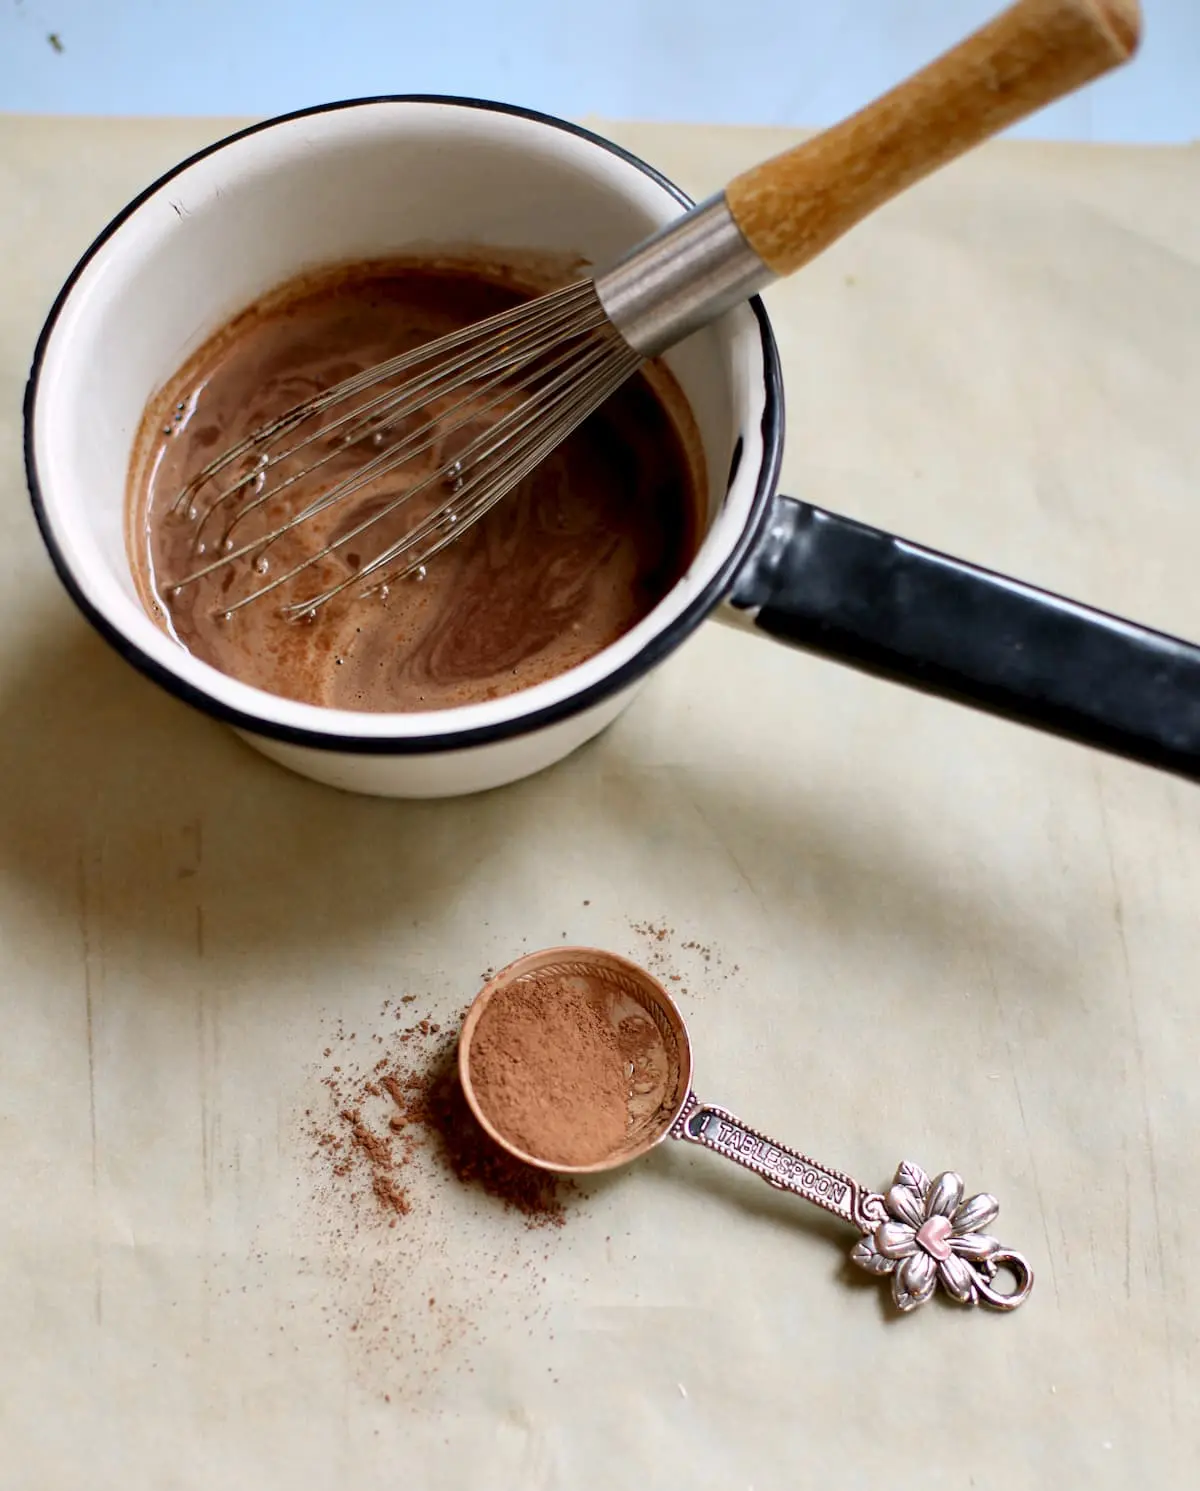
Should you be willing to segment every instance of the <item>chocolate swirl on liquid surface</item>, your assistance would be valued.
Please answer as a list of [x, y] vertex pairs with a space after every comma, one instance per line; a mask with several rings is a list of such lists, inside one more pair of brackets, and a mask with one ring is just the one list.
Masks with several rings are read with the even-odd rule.
[[[298, 598], [286, 588], [224, 618], [229, 603], [256, 583], [249, 556], [175, 593], [174, 587], [213, 553], [197, 557], [197, 524], [171, 509], [186, 480], [224, 449], [295, 404], [365, 367], [504, 309], [537, 289], [502, 268], [439, 264], [358, 265], [287, 287], [234, 321], [197, 353], [147, 409], [131, 475], [130, 548], [144, 604], [190, 652], [230, 675], [277, 695], [335, 708], [378, 711], [424, 711], [500, 697], [564, 672], [611, 644], [643, 618], [676, 582], [695, 553], [704, 476], [700, 441], [685, 400], [666, 369], [653, 364], [627, 384], [485, 518], [429, 563], [426, 576], [392, 584], [386, 596], [358, 597], [354, 586], [307, 623], [282, 616], [280, 600]], [[455, 455], [445, 439], [431, 450], [272, 547], [269, 561], [275, 573], [353, 527], [364, 515]], [[342, 547], [305, 580], [308, 595], [354, 571], [415, 519], [407, 509]], [[323, 474], [331, 483], [365, 458], [354, 449], [334, 453]], [[220, 526], [210, 522], [202, 535], [211, 546], [220, 540]]]

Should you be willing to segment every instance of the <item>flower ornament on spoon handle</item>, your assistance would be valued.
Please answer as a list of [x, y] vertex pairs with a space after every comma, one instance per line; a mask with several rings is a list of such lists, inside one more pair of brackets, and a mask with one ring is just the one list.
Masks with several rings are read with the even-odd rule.
[[[870, 1191], [849, 1177], [769, 1139], [722, 1108], [698, 1102], [692, 1094], [671, 1129], [671, 1137], [697, 1143], [757, 1173], [771, 1185], [792, 1192], [854, 1225], [863, 1235], [851, 1250], [851, 1260], [871, 1274], [891, 1277], [893, 1298], [898, 1310], [908, 1313], [932, 1298], [940, 1284], [947, 1297], [963, 1305], [981, 1304], [999, 1311], [1012, 1311], [1026, 1301], [1034, 1283], [1033, 1270], [1022, 1254], [1004, 1248], [986, 1229], [996, 1218], [1000, 1208], [993, 1195], [982, 1193], [965, 1198], [962, 1176], [949, 1170], [931, 1178], [919, 1165], [902, 1161], [886, 1194]], [[1003, 1269], [1013, 1277], [1014, 1287], [1008, 1292], [994, 1287], [997, 1274]]]

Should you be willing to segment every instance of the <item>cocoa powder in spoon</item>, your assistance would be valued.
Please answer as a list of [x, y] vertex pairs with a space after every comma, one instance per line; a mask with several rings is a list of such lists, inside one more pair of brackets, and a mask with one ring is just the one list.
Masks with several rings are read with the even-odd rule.
[[546, 971], [523, 979], [496, 994], [484, 1010], [472, 1036], [470, 1050], [471, 1082], [480, 1108], [497, 1131], [526, 1154], [549, 1163], [572, 1166], [596, 1163], [622, 1147], [629, 1121], [630, 1076], [634, 1068], [626, 1031], [615, 1027], [609, 1013], [594, 995]]

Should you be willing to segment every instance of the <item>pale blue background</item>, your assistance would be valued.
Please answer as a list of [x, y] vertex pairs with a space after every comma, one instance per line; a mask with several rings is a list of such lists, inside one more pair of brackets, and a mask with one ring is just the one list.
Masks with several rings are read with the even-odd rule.
[[[986, 18], [1002, 0], [597, 0], [589, 5], [557, 0], [172, 0], [0, 0], [0, 109], [46, 112], [263, 115], [335, 98], [379, 92], [454, 92], [507, 100], [574, 117], [593, 114], [640, 119], [821, 125], [852, 109]], [[1143, 142], [1200, 138], [1200, 0], [1143, 0], [1147, 41], [1133, 67], [1046, 112], [1019, 132], [1046, 137]], [[63, 39], [61, 55], [46, 40], [52, 30]]]

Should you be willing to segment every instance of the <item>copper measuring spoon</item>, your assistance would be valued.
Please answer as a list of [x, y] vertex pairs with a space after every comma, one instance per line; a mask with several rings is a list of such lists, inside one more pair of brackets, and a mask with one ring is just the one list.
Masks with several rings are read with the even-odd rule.
[[[608, 1171], [637, 1159], [667, 1137], [701, 1145], [750, 1170], [778, 1189], [789, 1191], [846, 1221], [863, 1234], [850, 1250], [853, 1261], [872, 1274], [892, 1276], [892, 1295], [899, 1310], [909, 1312], [932, 1297], [938, 1285], [956, 1302], [1008, 1312], [1021, 1306], [1033, 1287], [1033, 1272], [1027, 1260], [983, 1231], [998, 1216], [998, 1202], [988, 1193], [965, 1198], [962, 1177], [948, 1171], [931, 1178], [917, 1164], [901, 1162], [887, 1194], [876, 1192], [753, 1129], [725, 1109], [699, 1101], [692, 1090], [692, 1053], [685, 1022], [667, 990], [645, 970], [623, 957], [593, 947], [553, 948], [524, 956], [496, 974], [477, 995], [464, 1022], [458, 1045], [459, 1076], [469, 1108], [488, 1135], [509, 1154], [528, 1165], [566, 1175]], [[514, 985], [545, 975], [576, 988], [617, 1027], [629, 1017], [648, 1016], [660, 1038], [641, 1071], [630, 1071], [629, 1122], [621, 1147], [586, 1165], [559, 1164], [521, 1149], [496, 1127], [482, 1107], [472, 1081], [471, 1048], [479, 1020], [491, 1002]], [[1008, 1292], [995, 1287], [996, 1275], [1003, 1269], [1015, 1282]]]

